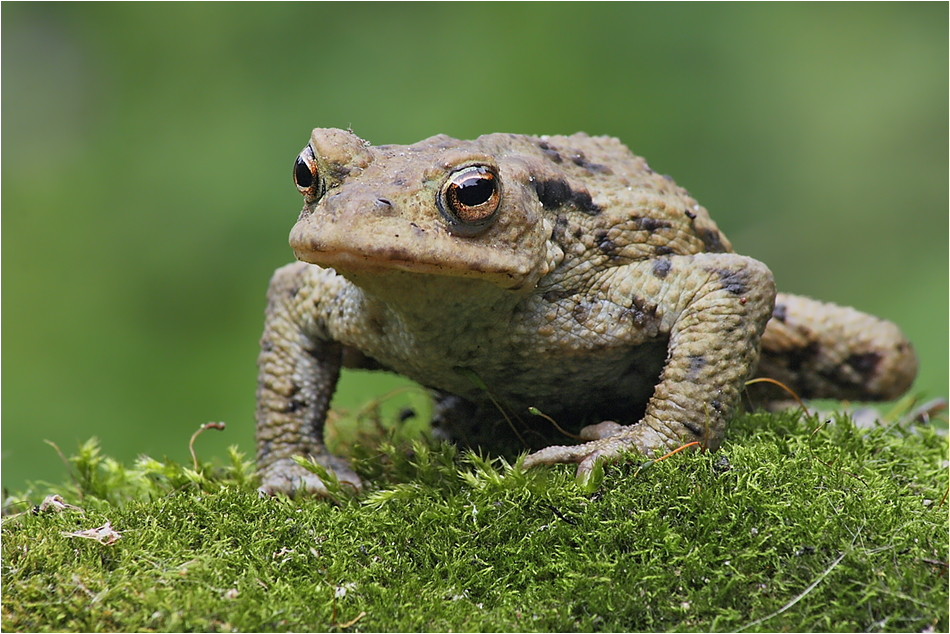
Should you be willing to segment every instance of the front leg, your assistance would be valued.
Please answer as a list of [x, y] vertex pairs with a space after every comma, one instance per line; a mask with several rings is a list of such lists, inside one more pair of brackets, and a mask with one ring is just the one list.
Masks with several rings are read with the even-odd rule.
[[578, 476], [585, 478], [599, 461], [617, 459], [623, 451], [633, 450], [652, 457], [691, 441], [699, 441], [705, 448], [716, 449], [722, 441], [727, 423], [735, 409], [744, 383], [754, 370], [758, 359], [760, 339], [773, 308], [775, 292], [772, 274], [764, 264], [750, 258], [733, 254], [701, 254], [689, 256], [672, 256], [667, 259], [638, 262], [617, 269], [607, 291], [610, 301], [629, 308], [647, 302], [656, 306], [659, 334], [669, 336], [667, 359], [642, 420], [632, 425], [620, 425], [609, 421], [583, 429], [581, 436], [592, 440], [581, 445], [548, 447], [526, 457], [525, 468], [544, 463], [579, 462]]
[[334, 292], [339, 279], [332, 273], [304, 263], [295, 263], [277, 270], [270, 283], [264, 331], [261, 342], [257, 399], [257, 458], [262, 480], [261, 490], [268, 493], [282, 492], [291, 495], [302, 492], [324, 496], [328, 491], [318, 477], [294, 462], [293, 456], [311, 456], [341, 479], [359, 489], [361, 481], [344, 459], [330, 454], [323, 441], [324, 426], [329, 405], [339, 377], [344, 347], [329, 339], [321, 322], [319, 306]]

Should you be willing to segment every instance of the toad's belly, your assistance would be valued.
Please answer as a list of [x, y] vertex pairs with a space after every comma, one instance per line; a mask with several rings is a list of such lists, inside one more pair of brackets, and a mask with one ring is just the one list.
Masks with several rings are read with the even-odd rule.
[[535, 407], [549, 414], [569, 414], [585, 418], [587, 413], [601, 417], [626, 418], [641, 410], [653, 392], [666, 358], [667, 341], [656, 340], [633, 347], [610, 349], [582, 354], [575, 352], [561, 354], [506, 351], [447, 363], [445, 358], [424, 367], [412, 359], [391, 359], [377, 358], [383, 365], [424, 385], [458, 395], [474, 402], [500, 401], [516, 410]]

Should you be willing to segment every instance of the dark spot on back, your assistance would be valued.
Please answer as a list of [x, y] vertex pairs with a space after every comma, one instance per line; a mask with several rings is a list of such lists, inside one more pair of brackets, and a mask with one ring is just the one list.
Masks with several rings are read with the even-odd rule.
[[579, 210], [590, 215], [595, 215], [601, 211], [601, 208], [593, 202], [590, 194], [586, 191], [577, 191], [573, 197], [573, 203]]
[[648, 303], [645, 299], [633, 296], [630, 300], [630, 306], [625, 312], [637, 327], [646, 330], [652, 330], [657, 328], [657, 305]]
[[604, 165], [588, 161], [582, 152], [578, 152], [571, 157], [571, 161], [576, 165], [590, 172], [604, 174], [612, 174], [612, 170], [608, 167]]
[[634, 217], [633, 219], [636, 224], [638, 230], [642, 230], [650, 232], [656, 231], [658, 229], [664, 229], [672, 227], [671, 222], [650, 217]]
[[874, 352], [868, 352], [864, 353], [855, 353], [850, 355], [845, 361], [845, 363], [859, 373], [863, 378], [867, 379], [873, 377], [881, 360], [881, 354]]
[[540, 201], [546, 209], [555, 209], [561, 207], [569, 201], [573, 192], [565, 181], [561, 180], [548, 180], [546, 181], [534, 181], [534, 187]]
[[565, 180], [558, 179], [541, 181], [534, 181], [534, 187], [538, 197], [545, 209], [557, 209], [569, 205], [580, 211], [593, 215], [599, 212], [600, 208], [592, 202], [592, 198], [588, 192], [582, 190], [574, 191]]
[[563, 159], [557, 149], [555, 148], [545, 141], [539, 141], [538, 146], [547, 157], [551, 160], [556, 163], [561, 163]]
[[746, 272], [741, 270], [717, 269], [716, 272], [719, 276], [723, 289], [735, 295], [744, 295], [748, 290], [748, 282]]
[[593, 203], [592, 198], [588, 192], [584, 191], [574, 192], [574, 195], [572, 201], [578, 210], [592, 215], [596, 214], [600, 211], [600, 207]]
[[778, 321], [784, 323], [786, 319], [787, 315], [787, 306], [784, 304], [776, 304], [773, 311], [772, 317]]
[[652, 274], [661, 279], [666, 277], [672, 267], [672, 264], [670, 260], [666, 258], [661, 258], [654, 261], [652, 269]]
[[706, 252], [717, 253], [725, 252], [726, 250], [722, 243], [722, 237], [718, 230], [706, 228], [697, 231], [698, 236], [703, 242]]
[[669, 254], [673, 253], [673, 248], [667, 245], [661, 245], [654, 248], [654, 255], [659, 256], [669, 255]]
[[572, 316], [579, 324], [583, 324], [587, 319], [589, 315], [589, 307], [585, 304], [581, 303], [576, 305], [572, 311]]
[[791, 349], [782, 351], [782, 355], [787, 359], [787, 367], [794, 372], [797, 372], [804, 366], [810, 365], [819, 352], [820, 347], [816, 341], [811, 341], [805, 346], [795, 349]]
[[607, 230], [600, 229], [595, 232], [594, 237], [596, 241], [598, 249], [606, 255], [611, 256], [615, 256], [618, 249], [618, 245], [613, 240], [609, 238]]

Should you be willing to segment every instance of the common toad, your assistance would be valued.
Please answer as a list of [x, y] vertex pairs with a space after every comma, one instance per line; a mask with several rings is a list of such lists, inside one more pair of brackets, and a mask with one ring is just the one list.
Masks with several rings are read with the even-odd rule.
[[[599, 460], [613, 460], [628, 449], [651, 457], [693, 440], [716, 450], [746, 382], [754, 373], [779, 379], [803, 397], [891, 399], [906, 391], [916, 374], [916, 358], [911, 346], [895, 325], [848, 308], [775, 291], [771, 272], [762, 262], [736, 254], [705, 209], [669, 178], [657, 173], [613, 137], [490, 134], [469, 142], [439, 135], [409, 146], [372, 146], [349, 131], [317, 128], [294, 164], [294, 180], [306, 202], [289, 238], [298, 261], [277, 270], [270, 284], [259, 366], [257, 427], [258, 461], [265, 491], [326, 493], [321, 480], [293, 462], [292, 455], [310, 455], [356, 488], [362, 484], [345, 459], [329, 454], [321, 436], [341, 366], [391, 370], [434, 390], [438, 402], [436, 422], [447, 434], [473, 444], [506, 445], [511, 424], [519, 438], [514, 449], [537, 447], [524, 464], [577, 462], [579, 476], [587, 476]], [[549, 425], [525, 414], [532, 405], [579, 433], [582, 443], [553, 445]]]

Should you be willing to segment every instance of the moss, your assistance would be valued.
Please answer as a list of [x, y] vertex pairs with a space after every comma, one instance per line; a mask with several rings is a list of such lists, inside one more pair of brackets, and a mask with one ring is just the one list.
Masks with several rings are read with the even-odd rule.
[[[94, 442], [85, 444], [73, 459], [78, 480], [57, 492], [79, 508], [7, 516], [3, 526], [3, 628], [8, 631], [234, 631], [609, 630], [948, 631], [946, 441], [929, 426], [857, 428], [846, 416], [827, 421], [787, 413], [742, 415], [735, 423], [729, 441], [716, 454], [682, 452], [660, 462], [629, 461], [607, 467], [599, 489], [589, 493], [574, 483], [572, 466], [522, 469], [418, 440], [409, 451], [390, 444], [364, 455], [361, 469], [374, 474], [373, 490], [356, 497], [341, 490], [334, 501], [259, 498], [251, 466], [234, 451], [225, 466], [190, 468], [144, 458], [127, 467], [100, 455]], [[110, 545], [73, 535], [108, 522], [122, 537]]]

